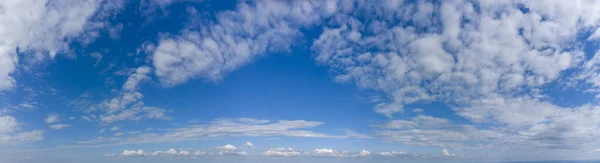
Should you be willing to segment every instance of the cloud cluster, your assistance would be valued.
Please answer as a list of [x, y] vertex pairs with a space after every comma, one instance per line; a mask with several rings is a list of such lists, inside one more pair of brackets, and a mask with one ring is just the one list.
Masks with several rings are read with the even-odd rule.
[[40, 141], [44, 139], [43, 134], [45, 132], [36, 130], [28, 132], [16, 132], [21, 129], [19, 129], [19, 123], [15, 117], [8, 115], [0, 115], [0, 144], [8, 144], [13, 145], [31, 142]]
[[0, 90], [5, 90], [13, 88], [17, 82], [13, 75], [19, 63], [33, 64], [34, 65], [50, 58], [54, 58], [57, 53], [67, 51], [71, 42], [74, 41], [88, 42], [94, 39], [98, 34], [98, 30], [105, 28], [107, 24], [105, 21], [109, 15], [119, 10], [122, 6], [122, 1], [116, 1], [106, 2], [103, 0], [86, 0], [78, 1], [56, 0], [5, 0], [0, 3], [0, 34], [1, 41], [0, 42]]
[[246, 156], [247, 154], [247, 152], [242, 150], [238, 150], [238, 148], [233, 145], [229, 144], [222, 146], [215, 147], [217, 148], [214, 149], [218, 151], [217, 154], [220, 155], [235, 155]]
[[107, 154], [104, 156], [132, 157], [130, 156], [145, 157], [156, 157], [167, 156], [188, 157], [211, 156], [244, 156], [248, 155], [247, 152], [239, 149], [233, 145], [227, 144], [222, 146], [218, 146], [214, 148], [215, 152], [202, 152], [198, 150], [192, 151], [194, 150], [181, 149], [177, 150], [175, 149], [171, 149], [164, 151], [145, 152], [141, 149], [137, 150], [125, 150], [121, 153], [117, 154]]
[[104, 156], [109, 156], [130, 157], [144, 157], [146, 156], [151, 157], [172, 156], [188, 157], [201, 156], [205, 156], [206, 154], [205, 152], [201, 152], [197, 150], [195, 151], [191, 151], [183, 149], [178, 150], [172, 149], [171, 149], [164, 151], [156, 151], [147, 153], [140, 149], [136, 151], [134, 150], [124, 150], [122, 153], [118, 154], [107, 154]]
[[102, 101], [98, 103], [82, 102], [88, 99], [81, 99], [72, 103], [74, 105], [78, 107], [84, 108], [84, 111], [90, 113], [98, 113], [96, 114], [92, 114], [86, 119], [92, 120], [92, 118], [96, 118], [103, 123], [110, 123], [127, 120], [156, 119], [168, 120], [172, 118], [167, 115], [168, 110], [162, 108], [151, 106], [147, 106], [142, 102], [143, 94], [138, 91], [140, 83], [141, 83], [150, 79], [151, 78], [147, 75], [152, 72], [152, 68], [145, 66], [136, 68], [132, 73], [128, 74], [128, 78], [122, 86], [121, 90], [113, 97]]
[[376, 154], [371, 154], [371, 152], [367, 150], [362, 150], [358, 152], [338, 151], [333, 149], [325, 148], [314, 149], [313, 151], [306, 151], [294, 149], [290, 147], [286, 148], [281, 147], [279, 148], [271, 148], [261, 154], [262, 156], [277, 157], [294, 157], [298, 156], [319, 157], [327, 157], [346, 158], [369, 157], [395, 157], [412, 156], [405, 152], [401, 151], [380, 152]]
[[60, 120], [59, 115], [55, 113], [52, 113], [48, 115], [47, 116], [44, 120], [49, 126], [52, 129], [57, 130], [70, 127], [70, 125], [66, 124], [53, 124], [60, 122]]
[[[286, 51], [303, 36], [302, 30], [317, 26], [324, 29], [312, 43], [311, 48], [318, 63], [328, 66], [338, 82], [353, 83], [359, 87], [377, 90], [384, 94], [386, 100], [375, 105], [375, 112], [393, 119], [395, 114], [403, 112], [405, 105], [421, 101], [437, 101], [449, 104], [458, 115], [469, 120], [473, 125], [458, 125], [444, 129], [436, 129], [434, 125], [448, 125], [450, 121], [437, 121], [427, 124], [413, 120], [390, 120], [395, 128], [381, 131], [380, 135], [390, 140], [398, 140], [408, 144], [416, 144], [468, 148], [467, 137], [484, 144], [493, 140], [520, 147], [549, 148], [578, 148], [598, 135], [597, 129], [599, 110], [593, 104], [570, 108], [560, 107], [550, 102], [543, 90], [548, 85], [572, 85], [580, 82], [595, 85], [599, 68], [595, 56], [587, 61], [582, 44], [595, 39], [600, 18], [595, 12], [600, 11], [600, 3], [595, 1], [547, 1], [543, 3], [519, 0], [505, 1], [468, 1], [458, 0], [431, 2], [386, 1], [379, 3], [363, 0], [349, 1], [305, 1], [277, 2], [268, 1], [240, 2], [235, 10], [216, 13], [216, 21], [203, 24], [192, 24], [178, 35], [163, 37], [152, 55], [156, 74], [164, 86], [173, 86], [194, 78], [204, 78], [213, 81], [266, 53]], [[586, 31], [594, 31], [589, 39], [577, 39]], [[478, 125], [492, 125], [492, 128], [482, 129]], [[572, 80], [558, 80], [562, 77], [576, 77]]]
[[286, 148], [281, 147], [279, 148], [271, 148], [261, 154], [264, 156], [279, 157], [299, 156], [302, 155], [302, 151], [296, 150], [290, 147]]

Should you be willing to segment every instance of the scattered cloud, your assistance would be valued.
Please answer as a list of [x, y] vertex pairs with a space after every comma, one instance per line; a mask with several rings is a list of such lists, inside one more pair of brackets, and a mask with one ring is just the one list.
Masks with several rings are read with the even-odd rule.
[[280, 147], [282, 148], [271, 148], [268, 150], [262, 153], [263, 156], [280, 157], [298, 156], [302, 155], [302, 151], [296, 150], [290, 147], [286, 148]]
[[410, 155], [406, 152], [402, 151], [392, 151], [388, 152], [382, 152], [378, 153], [379, 156], [386, 157], [402, 156], [408, 156]]
[[[0, 8], [4, 16], [0, 17], [0, 30], [0, 37], [3, 41], [0, 45], [0, 78], [0, 90], [12, 89], [17, 83], [13, 75], [19, 63], [23, 63], [22, 68], [27, 69], [32, 69], [28, 66], [34, 66], [44, 61], [54, 57], [60, 52], [67, 51], [69, 47], [69, 43], [75, 40], [86, 40], [82, 42], [89, 42], [95, 38], [94, 32], [103, 28], [100, 22], [106, 21], [107, 15], [104, 13], [111, 13], [122, 5], [113, 5], [118, 2], [110, 3], [105, 3], [104, 0], [96, 1], [77, 1], [50, 3], [45, 0], [32, 0], [26, 1], [16, 0], [12, 0], [5, 3], [0, 4]], [[22, 54], [16, 54], [18, 49]]]
[[49, 127], [55, 130], [57, 130], [70, 127], [70, 125], [66, 124], [54, 124]]
[[115, 133], [114, 136], [118, 136], [116, 137], [123, 135], [123, 133], [121, 132], [117, 132], [119, 133]]
[[164, 151], [156, 151], [148, 153], [144, 152], [144, 151], [140, 149], [136, 151], [134, 150], [124, 150], [123, 153], [117, 154], [107, 154], [104, 156], [108, 156], [129, 157], [157, 157], [170, 156], [189, 157], [202, 156], [206, 156], [206, 152], [201, 152], [197, 150], [196, 151], [192, 151], [183, 149], [175, 150], [176, 149], [171, 149]]
[[115, 126], [111, 128], [110, 127], [110, 131], [115, 131], [120, 130], [120, 127]]
[[44, 139], [43, 134], [45, 132], [36, 130], [28, 132], [17, 132], [20, 130], [19, 125], [19, 123], [15, 117], [8, 115], [3, 115], [1, 116], [0, 117], [0, 144], [6, 144], [13, 145], [25, 143], [32, 142], [40, 141]]
[[238, 150], [238, 148], [230, 144], [226, 144], [228, 145], [220, 146], [219, 146], [215, 148], [218, 152], [217, 154], [220, 155], [233, 155], [246, 156], [247, 154], [247, 152], [242, 150]]
[[150, 79], [148, 75], [152, 70], [151, 67], [143, 66], [138, 68], [133, 72], [131, 73], [116, 96], [104, 100], [97, 104], [89, 103], [77, 103], [78, 107], [87, 108], [84, 111], [88, 113], [98, 113], [98, 115], [92, 114], [85, 119], [91, 121], [93, 120], [91, 119], [97, 117], [100, 122], [105, 123], [112, 123], [127, 120], [156, 119], [169, 120], [172, 118], [167, 115], [168, 110], [161, 108], [150, 106], [145, 106], [142, 100], [143, 96], [138, 90], [139, 88], [139, 84]]
[[45, 119], [45, 122], [49, 124], [54, 123], [56, 123], [60, 121], [58, 114], [52, 113], [53, 114], [49, 114]]

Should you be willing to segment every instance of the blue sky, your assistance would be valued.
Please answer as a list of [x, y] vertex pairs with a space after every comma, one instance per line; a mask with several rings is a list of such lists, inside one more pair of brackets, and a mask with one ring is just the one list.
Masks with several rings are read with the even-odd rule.
[[597, 55], [600, 21], [600, 3], [593, 1], [552, 1], [536, 2], [518, 0], [497, 2], [479, 1], [395, 1], [204, 1], [162, 0], [118, 1], [11, 0], [0, 2], [0, 151], [0, 158], [9, 162], [199, 162], [310, 162], [488, 162], [554, 160], [600, 160], [600, 108], [598, 104], [600, 59]]

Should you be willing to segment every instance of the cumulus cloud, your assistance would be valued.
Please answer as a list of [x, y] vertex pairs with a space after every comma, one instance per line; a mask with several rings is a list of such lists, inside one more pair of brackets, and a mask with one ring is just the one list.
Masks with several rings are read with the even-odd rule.
[[[204, 78], [211, 81], [218, 81], [226, 74], [252, 61], [257, 57], [269, 52], [277, 52], [288, 51], [293, 43], [302, 35], [298, 27], [307, 26], [319, 22], [322, 13], [328, 13], [331, 9], [324, 6], [331, 6], [335, 1], [257, 1], [252, 3], [242, 2], [238, 4], [237, 10], [220, 13], [216, 14], [216, 23], [198, 24], [189, 25], [191, 30], [184, 30], [180, 35], [163, 37], [158, 44], [153, 54], [153, 64], [156, 69], [155, 74], [159, 77], [162, 84], [167, 87], [176, 85], [194, 78]], [[295, 20], [287, 23], [286, 20]]]
[[19, 128], [19, 123], [15, 117], [8, 115], [3, 115], [1, 116], [0, 117], [0, 144], [8, 144], [13, 145], [31, 142], [40, 141], [44, 139], [43, 134], [45, 132], [36, 130], [28, 132], [18, 132]]
[[214, 149], [218, 151], [217, 155], [233, 155], [246, 156], [247, 154], [247, 152], [242, 150], [238, 150], [238, 148], [233, 145], [229, 144], [227, 144], [223, 146], [218, 146]]
[[10, 133], [14, 132], [17, 128], [18, 127], [18, 123], [15, 117], [4, 115], [6, 116], [0, 116], [0, 133]]
[[[558, 78], [576, 76], [573, 80], [586, 82], [599, 89], [597, 55], [586, 61], [583, 46], [579, 46], [578, 34], [583, 30], [596, 31], [600, 22], [600, 16], [594, 13], [600, 10], [600, 3], [593, 1], [550, 1], [543, 3], [517, 0], [513, 1], [460, 1], [375, 3], [357, 0], [353, 1], [342, 1], [240, 2], [235, 10], [216, 14], [216, 21], [203, 24], [192, 24], [177, 35], [164, 36], [158, 43], [152, 57], [155, 72], [163, 86], [173, 86], [195, 78], [202, 78], [213, 81], [267, 53], [289, 50], [292, 44], [303, 38], [302, 29], [318, 26], [324, 30], [312, 43], [311, 48], [317, 62], [330, 68], [336, 82], [353, 83], [359, 87], [380, 91], [386, 97], [373, 107], [376, 112], [393, 120], [386, 126], [393, 127], [379, 133], [386, 138], [412, 144], [465, 147], [466, 136], [482, 142], [494, 140], [522, 147], [565, 148], [578, 147], [598, 134], [589, 128], [595, 125], [595, 121], [569, 121], [565, 119], [597, 119], [598, 111], [593, 105], [570, 108], [560, 107], [548, 101], [540, 90], [552, 83], [564, 82]], [[458, 115], [471, 121], [474, 125], [454, 125], [444, 129], [436, 129], [452, 124], [447, 121], [423, 120], [394, 120], [394, 115], [405, 111], [404, 106], [420, 101], [436, 101], [453, 104], [452, 108]], [[479, 123], [493, 125], [491, 129], [478, 128]], [[588, 40], [595, 40], [595, 31]], [[576, 73], [564, 73], [572, 69]]]
[[104, 21], [108, 13], [113, 12], [121, 7], [121, 1], [116, 1], [107, 3], [102, 0], [67, 1], [61, 0], [54, 1], [46, 0], [7, 0], [0, 2], [0, 23], [0, 30], [0, 38], [3, 38], [0, 44], [0, 90], [4, 90], [13, 88], [17, 82], [12, 75], [17, 68], [20, 60], [27, 64], [36, 64], [48, 58], [54, 58], [57, 53], [68, 50], [70, 42], [76, 39], [85, 40], [93, 40], [95, 32], [104, 26]]
[[147, 153], [140, 149], [138, 150], [124, 150], [122, 153], [118, 154], [107, 154], [104, 156], [108, 156], [129, 157], [152, 157], [171, 156], [188, 157], [201, 156], [205, 156], [207, 152], [203, 152], [196, 150], [197, 151], [192, 151], [184, 149], [174, 150], [176, 149], [171, 149], [164, 151], [156, 151]]
[[378, 153], [379, 156], [386, 157], [402, 156], [406, 156], [410, 155], [406, 152], [402, 151], [392, 151], [388, 152], [382, 152]]
[[296, 150], [290, 147], [286, 148], [281, 147], [279, 148], [271, 148], [268, 150], [262, 153], [263, 156], [280, 157], [298, 156], [300, 156], [302, 155], [302, 151]]
[[243, 145], [246, 147], [253, 147], [251, 148], [255, 147], [251, 142], [247, 142]]

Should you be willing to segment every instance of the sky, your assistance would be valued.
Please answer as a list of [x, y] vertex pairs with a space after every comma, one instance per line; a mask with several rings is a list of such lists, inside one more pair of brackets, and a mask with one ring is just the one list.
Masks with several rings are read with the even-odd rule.
[[1, 0], [0, 5], [0, 161], [12, 163], [47, 162], [51, 163], [156, 162], [291, 162], [356, 162], [493, 162], [567, 160], [600, 160], [600, 14], [600, 1], [584, 0], [556, 0], [538, 1], [516, 0], [495, 1], [485, 0], [332, 0], [266, 1], [138, 0]]

